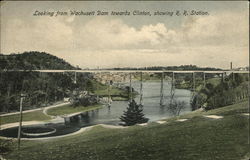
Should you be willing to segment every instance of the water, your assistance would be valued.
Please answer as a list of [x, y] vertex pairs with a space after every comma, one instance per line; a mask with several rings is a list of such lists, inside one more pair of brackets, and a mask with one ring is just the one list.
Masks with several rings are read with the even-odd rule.
[[[163, 103], [167, 106], [161, 106], [160, 103], [160, 82], [153, 81], [151, 82], [144, 82], [143, 85], [143, 112], [145, 115], [145, 117], [149, 118], [149, 121], [154, 121], [169, 117], [174, 116], [173, 114], [168, 108], [170, 97], [169, 99], [170, 93], [170, 85], [166, 83], [164, 83], [164, 91], [165, 103]], [[103, 123], [106, 124], [119, 125], [120, 122], [119, 117], [121, 116], [128, 106], [128, 102], [126, 101], [113, 101], [110, 107], [106, 106], [101, 109], [94, 111], [87, 112], [81, 116], [80, 120], [79, 125], [86, 125], [86, 123], [97, 124]], [[189, 90], [180, 89], [176, 89], [175, 92], [175, 97], [177, 101], [184, 101], [185, 105], [185, 107], [181, 110], [180, 114], [183, 114], [191, 111], [190, 101], [191, 93]], [[138, 82], [133, 82], [132, 86], [138, 93], [140, 90], [140, 82], [136, 81]], [[138, 104], [140, 96], [137, 96], [135, 100]], [[122, 84], [125, 85], [130, 85], [128, 84]]]
[[[128, 101], [113, 101], [110, 107], [106, 106], [100, 109], [83, 113], [72, 118], [70, 123], [50, 124], [48, 126], [56, 128], [58, 132], [48, 136], [56, 136], [71, 133], [76, 131], [83, 127], [89, 126], [97, 124], [106, 124], [119, 125], [121, 122], [119, 118], [121, 116], [128, 106]], [[170, 91], [171, 85], [167, 83], [164, 83], [164, 102], [165, 106], [160, 106], [160, 81], [148, 81], [143, 83], [143, 112], [146, 118], [149, 118], [150, 122], [174, 116], [173, 112], [167, 108], [170, 102]], [[190, 104], [191, 91], [183, 89], [175, 89], [175, 99], [178, 101], [183, 101], [185, 105], [183, 109], [179, 112], [182, 114], [192, 111]], [[5, 136], [12, 137], [16, 137], [17, 127], [11, 129], [7, 129], [3, 132], [0, 135]], [[139, 93], [140, 91], [140, 81], [136, 81], [132, 83], [132, 87]], [[139, 103], [139, 94], [135, 99], [135, 101]], [[129, 86], [128, 82], [121, 85]]]

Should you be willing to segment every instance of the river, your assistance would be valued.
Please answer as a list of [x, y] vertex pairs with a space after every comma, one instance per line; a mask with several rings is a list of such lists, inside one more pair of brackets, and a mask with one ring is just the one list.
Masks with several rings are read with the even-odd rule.
[[[149, 117], [149, 121], [156, 121], [164, 118], [168, 118], [175, 115], [167, 108], [170, 102], [170, 91], [171, 87], [168, 83], [164, 83], [164, 106], [160, 105], [160, 81], [147, 81], [143, 83], [143, 112], [148, 119]], [[79, 125], [100, 124], [100, 123], [118, 125], [120, 122], [119, 117], [121, 116], [128, 106], [128, 101], [113, 101], [110, 107], [105, 106], [101, 109], [84, 113], [80, 118]], [[189, 90], [181, 89], [175, 89], [175, 100], [184, 102], [185, 107], [181, 110], [180, 114], [186, 113], [191, 111], [190, 101], [191, 93]], [[136, 81], [132, 83], [132, 87], [139, 93], [140, 91], [140, 81]], [[139, 95], [134, 99], [138, 104], [140, 96]], [[124, 85], [130, 85], [125, 83]]]
[[[107, 124], [118, 125], [122, 122], [119, 119], [128, 106], [128, 101], [113, 101], [110, 107], [104, 106], [103, 108], [91, 111], [85, 112], [75, 117], [72, 122], [64, 124], [65, 123], [51, 124], [46, 125], [57, 129], [57, 132], [48, 136], [54, 136], [61, 135], [73, 132], [80, 129], [80, 128], [97, 124]], [[149, 118], [149, 122], [156, 121], [164, 118], [168, 118], [174, 116], [173, 112], [167, 108], [170, 102], [170, 93], [171, 85], [168, 83], [164, 83], [164, 106], [160, 106], [160, 87], [161, 89], [160, 81], [144, 81], [143, 84], [143, 112], [146, 118]], [[175, 89], [175, 99], [178, 101], [184, 102], [184, 106], [180, 113], [181, 114], [187, 113], [192, 111], [190, 104], [191, 91], [183, 89]], [[0, 135], [10, 137], [16, 137], [17, 131], [17, 127], [13, 128], [4, 130]], [[140, 81], [132, 81], [132, 87], [139, 93], [140, 91]], [[139, 103], [139, 94], [135, 99], [135, 101]], [[129, 86], [129, 83], [123, 83], [124, 86]], [[22, 137], [27, 137], [26, 135]]]

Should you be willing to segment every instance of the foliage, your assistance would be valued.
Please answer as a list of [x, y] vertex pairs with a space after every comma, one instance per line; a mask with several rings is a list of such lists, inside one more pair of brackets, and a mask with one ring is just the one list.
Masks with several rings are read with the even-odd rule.
[[20, 97], [21, 92], [27, 96], [24, 100], [23, 105], [24, 110], [41, 107], [48, 105], [57, 101], [63, 100], [64, 97], [69, 97], [72, 91], [77, 88], [81, 90], [89, 90], [89, 81], [92, 77], [90, 73], [77, 74], [76, 77], [77, 82], [75, 85], [74, 81], [75, 73], [73, 72], [57, 73], [45, 73], [33, 72], [27, 70], [35, 69], [64, 69], [68, 70], [73, 69], [78, 69], [61, 59], [43, 52], [25, 52], [22, 54], [0, 55], [0, 61], [7, 65], [0, 66], [0, 70], [3, 69], [8, 69], [12, 70], [19, 69], [29, 69], [22, 72], [16, 71], [7, 71], [9, 72], [1, 71], [0, 74], [0, 112], [5, 112], [16, 111], [19, 109]]
[[170, 103], [168, 108], [173, 115], [178, 116], [179, 116], [180, 112], [185, 106], [185, 102], [183, 101], [181, 101], [173, 100], [172, 103]]
[[248, 97], [248, 80], [247, 75], [238, 74], [234, 73], [234, 75], [231, 74], [225, 78], [223, 82], [222, 80], [218, 82], [218, 79], [212, 79], [212, 81], [208, 81], [208, 83], [198, 91], [191, 101], [191, 105], [193, 110], [203, 107], [208, 110], [236, 103]]
[[5, 154], [11, 151], [12, 151], [13, 145], [13, 140], [10, 139], [10, 140], [5, 139], [7, 140], [0, 139], [0, 154], [1, 152], [0, 156], [1, 154]]
[[10, 55], [0, 55], [0, 71], [1, 69], [3, 70], [7, 69], [8, 70], [15, 70], [19, 69], [28, 70], [49, 69], [54, 69], [61, 70], [68, 69], [66, 70], [75, 69], [80, 69], [75, 67], [74, 67], [62, 59], [44, 52], [32, 51], [28, 52], [25, 52], [21, 54], [16, 54], [14, 53]]
[[94, 95], [85, 95], [81, 93], [77, 93], [71, 97], [71, 103], [73, 107], [82, 106], [87, 106], [97, 104], [99, 101], [98, 97]]
[[142, 105], [138, 105], [133, 99], [131, 103], [130, 101], [128, 108], [127, 106], [127, 111], [124, 111], [124, 113], [120, 118], [121, 121], [125, 123], [124, 125], [127, 126], [131, 126], [136, 124], [145, 123], [150, 119], [144, 117], [144, 115], [142, 111], [143, 111], [143, 107]]
[[134, 68], [130, 67], [124, 68], [113, 68], [116, 70], [222, 70], [218, 68], [204, 67], [199, 67], [195, 65], [182, 65], [180, 66], [166, 66], [168, 67], [160, 66], [145, 67], [143, 68]]
[[196, 95], [195, 93], [191, 99], [191, 103], [190, 103], [192, 110], [195, 110], [202, 107], [206, 102], [207, 98], [207, 95], [203, 93], [197, 93]]

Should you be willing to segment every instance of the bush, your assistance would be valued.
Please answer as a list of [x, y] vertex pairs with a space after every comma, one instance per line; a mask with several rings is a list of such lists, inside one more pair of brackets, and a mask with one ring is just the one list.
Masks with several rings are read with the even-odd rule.
[[2, 154], [10, 152], [12, 149], [11, 150], [13, 143], [13, 141], [11, 140], [2, 140], [1, 138], [0, 143], [0, 153]]

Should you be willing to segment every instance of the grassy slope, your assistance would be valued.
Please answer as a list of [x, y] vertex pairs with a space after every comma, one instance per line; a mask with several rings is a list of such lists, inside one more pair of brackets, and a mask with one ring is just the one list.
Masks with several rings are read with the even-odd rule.
[[79, 112], [83, 112], [97, 109], [103, 107], [100, 105], [96, 105], [84, 107], [85, 106], [74, 107], [68, 106], [70, 105], [65, 105], [65, 106], [53, 108], [50, 109], [46, 112], [50, 115], [54, 115], [52, 116], [61, 115], [75, 113]]
[[[175, 118], [169, 119], [167, 124], [157, 124], [153, 123], [145, 127], [139, 126], [130, 127], [126, 129], [106, 129], [99, 126], [87, 132], [70, 137], [46, 141], [26, 141], [22, 142], [22, 149], [20, 153], [20, 159], [58, 159], [62, 160], [71, 159], [83, 159], [90, 160], [94, 159], [107, 160], [121, 160], [125, 159], [136, 160], [163, 160], [170, 159], [179, 160], [188, 159], [192, 160], [197, 159], [210, 160], [234, 160], [243, 158], [248, 153], [249, 155], [249, 145], [247, 144], [248, 136], [248, 118], [239, 113], [247, 112], [249, 103], [245, 102], [229, 106], [206, 112], [203, 113], [208, 114], [218, 114], [226, 116], [222, 119], [211, 119], [203, 117], [201, 112], [197, 112], [182, 116], [180, 118], [192, 118], [184, 122], [178, 122], [174, 121]], [[8, 155], [7, 158], [16, 159], [18, 152], [15, 151]]]
[[[30, 112], [26, 113], [23, 113], [23, 121], [42, 121], [48, 120], [52, 119], [48, 116], [44, 114], [43, 113], [40, 109], [39, 111]], [[20, 122], [19, 121], [19, 114], [14, 114], [16, 115], [12, 115], [0, 117], [1, 123], [1, 125], [8, 123]]]

